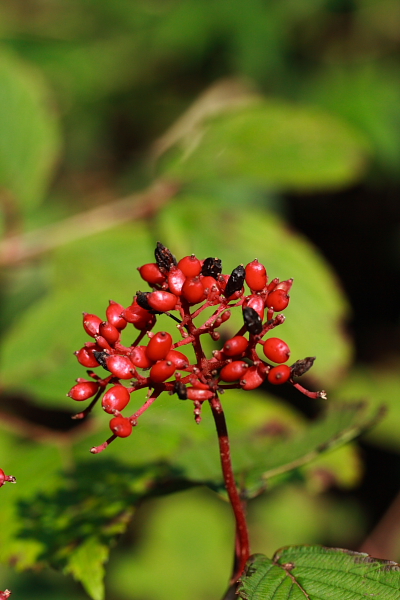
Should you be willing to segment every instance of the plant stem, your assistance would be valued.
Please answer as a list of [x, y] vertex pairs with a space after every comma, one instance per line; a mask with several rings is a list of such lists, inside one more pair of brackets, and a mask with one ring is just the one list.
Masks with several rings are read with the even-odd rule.
[[226, 422], [222, 406], [217, 394], [214, 397], [209, 400], [217, 431], [219, 444], [221, 463], [225, 485], [234, 514], [236, 523], [235, 558], [231, 583], [234, 583], [241, 575], [243, 571], [250, 554], [248, 529], [244, 510], [244, 506], [235, 483], [232, 466], [230, 450], [230, 445]]

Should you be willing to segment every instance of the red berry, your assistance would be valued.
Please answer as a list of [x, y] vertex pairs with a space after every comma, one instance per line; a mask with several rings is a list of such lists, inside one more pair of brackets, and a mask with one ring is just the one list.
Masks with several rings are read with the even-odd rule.
[[286, 365], [280, 365], [272, 368], [269, 372], [267, 376], [268, 380], [271, 384], [277, 385], [285, 383], [290, 378], [291, 374], [291, 368]]
[[121, 416], [117, 416], [110, 420], [110, 428], [114, 435], [121, 437], [128, 437], [132, 432], [132, 423], [126, 418]]
[[266, 305], [268, 308], [272, 308], [275, 312], [279, 312], [283, 310], [288, 306], [289, 302], [289, 297], [284, 289], [278, 289], [269, 293], [266, 300]]
[[171, 377], [174, 373], [176, 369], [175, 365], [170, 361], [165, 360], [161, 360], [154, 364], [150, 371], [150, 379], [155, 383], [160, 383], [165, 381]]
[[172, 266], [168, 274], [168, 279], [167, 277], [169, 291], [175, 295], [180, 296], [182, 292], [182, 288], [185, 281], [186, 277], [183, 273], [178, 267]]
[[103, 408], [107, 413], [112, 414], [114, 410], [121, 411], [126, 407], [130, 400], [130, 395], [126, 387], [119, 385], [115, 385], [108, 390], [104, 395], [102, 399], [102, 404]]
[[145, 281], [151, 285], [161, 285], [165, 280], [165, 276], [160, 270], [156, 263], [148, 263], [138, 268], [140, 274], [144, 281]]
[[267, 376], [267, 372], [261, 372], [256, 366], [252, 366], [247, 369], [244, 378], [240, 381], [241, 385], [244, 390], [252, 390], [258, 388], [265, 380]]
[[200, 274], [202, 267], [201, 262], [196, 258], [194, 254], [190, 255], [192, 256], [187, 256], [181, 259], [178, 263], [178, 267], [186, 277], [194, 277]]
[[243, 378], [248, 368], [248, 364], [242, 361], [234, 361], [229, 363], [222, 368], [220, 373], [220, 377], [223, 381], [228, 382], [232, 382]]
[[270, 360], [276, 363], [284, 363], [289, 359], [290, 355], [290, 350], [288, 345], [282, 340], [278, 338], [273, 337], [266, 340], [263, 345], [263, 350], [266, 357]]
[[125, 328], [128, 322], [121, 316], [123, 311], [124, 311], [124, 307], [120, 304], [110, 299], [109, 304], [106, 310], [106, 316], [108, 321], [118, 329], [121, 330]]
[[243, 353], [247, 348], [249, 343], [247, 339], [243, 336], [235, 336], [229, 340], [224, 344], [223, 351], [225, 355], [230, 357], [239, 355]]
[[293, 278], [291, 278], [291, 279], [279, 282], [276, 285], [273, 289], [273, 291], [280, 289], [285, 291], [287, 293], [289, 292], [292, 286], [293, 282]]
[[191, 400], [203, 401], [211, 398], [214, 396], [214, 392], [210, 390], [191, 388], [187, 388], [187, 398]]
[[164, 359], [170, 350], [172, 345], [172, 336], [167, 332], [163, 331], [155, 334], [150, 340], [147, 346], [146, 352], [147, 358], [153, 362]]
[[219, 291], [218, 283], [217, 282], [215, 278], [211, 276], [202, 276], [200, 279], [201, 282], [204, 290], [208, 290], [209, 292], [215, 290], [215, 291]]
[[153, 315], [147, 310], [137, 304], [136, 299], [132, 305], [128, 307], [123, 311], [122, 315], [124, 319], [128, 322], [133, 324], [136, 329], [142, 330], [151, 329], [155, 322], [155, 316]]
[[128, 379], [132, 378], [134, 366], [128, 357], [120, 355], [113, 355], [106, 358], [106, 363], [107, 367], [112, 374], [116, 377], [120, 379]]
[[129, 357], [134, 366], [144, 369], [150, 368], [154, 363], [148, 358], [146, 352], [148, 346], [139, 346], [132, 348]]
[[248, 264], [245, 269], [245, 279], [247, 284], [251, 290], [256, 291], [260, 291], [266, 286], [267, 280], [267, 275], [265, 267], [256, 259]]
[[198, 276], [191, 278], [187, 278], [182, 288], [182, 296], [191, 304], [196, 304], [200, 302], [205, 299], [205, 292], [200, 278]]
[[104, 337], [108, 343], [112, 345], [120, 339], [120, 331], [113, 325], [106, 321], [100, 322], [99, 331], [100, 336]]
[[88, 343], [84, 345], [86, 346], [75, 352], [75, 354], [80, 364], [81, 364], [87, 368], [93, 368], [99, 366], [99, 363], [93, 354], [93, 350], [101, 351], [101, 348], [95, 343]]
[[155, 310], [162, 312], [166, 312], [174, 309], [178, 300], [177, 296], [169, 292], [158, 290], [149, 294], [147, 299], [150, 306]]
[[102, 320], [97, 315], [87, 313], [83, 313], [83, 325], [86, 332], [92, 337], [94, 337], [99, 334], [99, 327]]
[[4, 484], [6, 477], [6, 476], [3, 470], [1, 468], [0, 471], [0, 487]]
[[250, 295], [246, 297], [245, 301], [243, 304], [243, 308], [248, 307], [250, 307], [256, 311], [262, 321], [264, 318], [264, 302], [263, 298], [259, 295], [253, 294], [255, 295]]
[[73, 399], [79, 401], [83, 401], [95, 395], [98, 389], [99, 385], [97, 382], [91, 381], [83, 381], [73, 386], [67, 395]]
[[171, 349], [168, 353], [165, 358], [166, 360], [171, 362], [175, 365], [176, 369], [186, 369], [189, 365], [189, 360], [186, 355], [179, 351]]
[[96, 342], [100, 349], [101, 350], [105, 350], [110, 351], [113, 349], [112, 348], [106, 339], [102, 336], [98, 335], [97, 337], [96, 335]]

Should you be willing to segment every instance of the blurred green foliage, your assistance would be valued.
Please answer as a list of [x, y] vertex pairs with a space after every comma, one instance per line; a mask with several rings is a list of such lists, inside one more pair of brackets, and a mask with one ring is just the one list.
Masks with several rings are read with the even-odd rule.
[[[107, 423], [103, 414], [73, 429], [66, 421], [75, 408], [64, 394], [83, 373], [72, 354], [85, 341], [79, 316], [83, 310], [103, 315], [109, 297], [127, 306], [141, 283], [136, 267], [152, 259], [155, 241], [160, 239], [178, 255], [220, 256], [226, 272], [257, 257], [267, 265], [269, 277], [295, 278], [283, 334], [295, 358], [316, 354], [317, 362], [307, 380], [310, 387], [327, 387], [331, 399], [372, 398], [370, 413], [354, 403], [341, 413], [333, 411], [311, 428], [294, 408], [262, 391], [243, 399], [237, 392], [223, 398], [237, 451], [236, 466], [251, 496], [261, 492], [273, 466], [272, 492], [254, 501], [254, 549], [267, 554], [286, 543], [328, 543], [351, 546], [366, 535], [368, 520], [350, 500], [341, 504], [328, 490], [332, 484], [342, 489], [357, 485], [362, 475], [362, 462], [356, 445], [340, 446], [365, 428], [383, 401], [390, 413], [370, 435], [372, 442], [398, 451], [397, 362], [385, 370], [352, 366], [352, 341], [343, 329], [350, 308], [333, 272], [316, 248], [288, 227], [283, 194], [339, 190], [362, 181], [366, 186], [388, 180], [398, 184], [400, 155], [399, 120], [399, 4], [393, 0], [248, 0], [214, 0], [72, 0], [16, 0], [0, 4], [0, 125], [1, 279], [0, 349], [1, 405], [0, 466], [18, 478], [18, 484], [1, 489], [1, 559], [20, 570], [34, 567], [34, 574], [16, 574], [4, 566], [0, 588], [10, 587], [18, 598], [103, 597], [103, 574], [110, 548], [124, 531], [122, 546], [111, 555], [105, 596], [114, 600], [217, 597], [223, 593], [229, 571], [231, 526], [229, 508], [196, 486], [203, 482], [222, 493], [218, 470], [218, 453], [208, 412], [199, 428], [194, 426], [190, 407], [174, 398], [160, 398], [130, 440], [119, 440], [103, 456], [87, 458], [87, 450], [107, 437]], [[82, 581], [86, 592], [77, 591], [74, 584], [37, 571], [48, 564]], [[262, 424], [267, 433], [258, 446], [253, 443]], [[133, 516], [136, 510], [144, 516], [143, 532]], [[225, 335], [239, 325], [233, 316]], [[169, 492], [195, 487], [179, 495]]]

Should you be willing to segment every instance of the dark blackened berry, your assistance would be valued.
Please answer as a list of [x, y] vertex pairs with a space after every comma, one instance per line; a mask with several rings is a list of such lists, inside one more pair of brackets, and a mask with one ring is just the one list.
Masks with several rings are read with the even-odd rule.
[[224, 291], [224, 295], [228, 298], [233, 294], [238, 291], [240, 291], [243, 286], [245, 278], [245, 270], [243, 266], [244, 265], [240, 265], [234, 269], [231, 274], [229, 278], [226, 286]]
[[109, 370], [107, 366], [106, 360], [109, 356], [109, 354], [107, 352], [103, 351], [93, 351], [93, 355], [94, 355], [97, 361], [104, 369]]
[[155, 251], [155, 256], [156, 262], [161, 272], [168, 272], [172, 266], [177, 266], [177, 261], [174, 255], [170, 251], [169, 249], [159, 242], [157, 244]]
[[145, 292], [137, 291], [136, 296], [136, 301], [139, 306], [147, 310], [153, 310], [148, 302], [148, 296], [149, 296], [151, 292]]
[[253, 335], [257, 335], [261, 333], [263, 327], [261, 318], [258, 314], [253, 308], [249, 307], [245, 307], [243, 310], [243, 315], [244, 321], [248, 331]]
[[216, 258], [208, 257], [210, 258], [205, 259], [200, 273], [204, 276], [210, 276], [216, 279], [218, 275], [222, 273], [222, 263], [220, 259]]
[[292, 374], [293, 377], [299, 377], [306, 373], [313, 365], [314, 361], [315, 361], [316, 357], [306, 357], [305, 359], [301, 359], [297, 361], [291, 366]]
[[177, 394], [179, 399], [184, 400], [188, 398], [187, 394], [187, 390], [186, 385], [179, 381], [175, 381], [173, 389], [173, 392]]

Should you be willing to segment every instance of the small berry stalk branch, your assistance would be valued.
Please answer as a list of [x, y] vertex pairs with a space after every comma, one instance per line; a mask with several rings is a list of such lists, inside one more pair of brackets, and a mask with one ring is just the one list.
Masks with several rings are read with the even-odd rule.
[[[105, 320], [93, 314], [83, 313], [83, 327], [92, 340], [75, 353], [79, 363], [87, 368], [89, 379], [79, 378], [67, 395], [77, 401], [91, 400], [90, 404], [74, 418], [85, 418], [100, 399], [103, 410], [110, 415], [111, 437], [90, 451], [97, 455], [116, 439], [130, 436], [139, 419], [152, 405], [161, 393], [176, 394], [180, 400], [193, 401], [195, 422], [200, 424], [203, 402], [209, 401], [218, 435], [223, 476], [236, 521], [236, 564], [233, 578], [239, 578], [249, 554], [249, 542], [243, 506], [234, 480], [226, 422], [218, 394], [235, 387], [249, 392], [267, 382], [273, 385], [291, 384], [310, 398], [326, 398], [325, 391], [311, 392], [294, 380], [310, 370], [315, 358], [309, 357], [288, 365], [291, 349], [281, 338], [269, 337], [271, 331], [284, 323], [285, 317], [281, 313], [289, 304], [292, 279], [281, 281], [276, 277], [269, 282], [266, 268], [256, 259], [245, 266], [239, 265], [229, 274], [223, 274], [221, 259], [210, 257], [200, 261], [195, 255], [185, 256], [178, 262], [168, 248], [158, 243], [155, 250], [155, 262], [143, 265], [138, 269], [141, 276], [152, 290], [147, 292], [138, 291], [127, 308], [110, 299]], [[233, 310], [241, 310], [243, 323], [238, 332], [223, 344], [219, 343], [221, 335], [219, 329], [229, 321]], [[155, 329], [159, 317], [176, 320], [180, 339], [174, 341], [169, 332]], [[135, 393], [148, 389], [145, 402], [128, 417], [123, 414]], [[124, 346], [121, 333], [131, 324], [139, 333], [133, 343]], [[216, 344], [211, 356], [206, 356], [201, 341], [203, 335], [209, 335]], [[199, 326], [193, 322], [209, 307], [215, 307], [214, 314]], [[183, 351], [188, 344], [193, 347], [195, 358], [193, 364]], [[103, 374], [94, 373], [95, 368], [103, 369]]]

